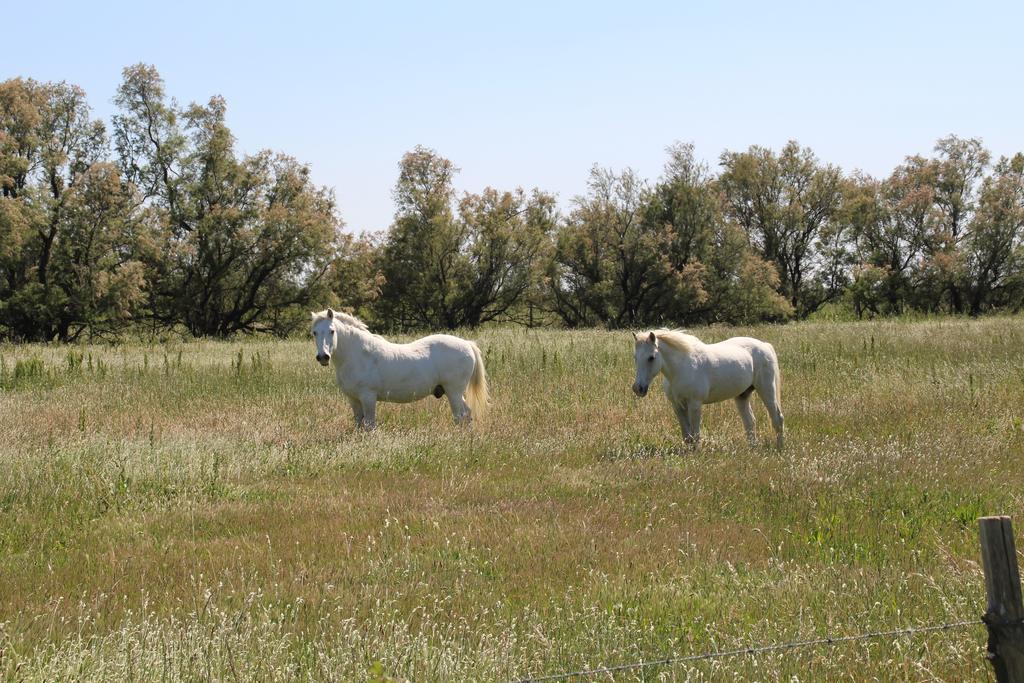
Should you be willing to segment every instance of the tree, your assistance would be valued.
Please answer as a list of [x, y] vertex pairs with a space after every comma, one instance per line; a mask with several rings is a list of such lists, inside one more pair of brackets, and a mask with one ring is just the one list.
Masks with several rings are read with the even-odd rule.
[[0, 191], [5, 198], [14, 198], [20, 196], [28, 185], [30, 176], [37, 168], [41, 154], [40, 136], [42, 132], [41, 120], [46, 102], [44, 86], [32, 80], [16, 78], [0, 83]]
[[69, 190], [58, 241], [53, 254], [53, 285], [60, 290], [63, 303], [58, 319], [57, 336], [64, 341], [73, 340], [87, 330], [92, 334], [110, 334], [119, 330], [125, 321], [138, 317], [145, 301], [144, 269], [134, 248], [134, 195], [121, 181], [116, 166], [107, 162], [98, 162], [89, 167]]
[[789, 301], [779, 293], [780, 283], [777, 269], [751, 249], [744, 231], [733, 223], [725, 222], [715, 236], [714, 243], [706, 263], [708, 300], [703, 314], [692, 321], [702, 323], [718, 322], [736, 324], [786, 320], [793, 315], [793, 308]]
[[710, 307], [709, 280], [714, 274], [707, 268], [724, 223], [719, 197], [708, 167], [694, 156], [694, 145], [677, 143], [666, 148], [669, 155], [663, 175], [650, 194], [644, 213], [644, 224], [651, 227], [661, 226], [670, 232], [669, 261], [673, 274], [656, 288], [643, 316], [647, 322], [695, 322], [705, 317]]
[[388, 327], [397, 329], [471, 326], [508, 316], [515, 306], [520, 304], [536, 279], [536, 263], [555, 221], [554, 198], [536, 190], [528, 196], [521, 188], [507, 193], [488, 188], [480, 194], [468, 194], [460, 201], [457, 215], [453, 208], [455, 194], [452, 182], [458, 168], [429, 148], [418, 147], [403, 156], [394, 195], [397, 207], [395, 219], [383, 246], [381, 270], [384, 278], [378, 316]]
[[20, 339], [73, 339], [84, 331], [101, 332], [132, 317], [137, 311], [142, 289], [139, 265], [134, 262], [130, 236], [134, 215], [131, 188], [122, 183], [115, 168], [104, 162], [108, 146], [103, 125], [91, 119], [84, 92], [75, 86], [17, 79], [0, 84], [0, 164], [4, 194], [0, 208], [0, 234], [5, 245], [0, 251], [0, 310], [7, 335]]
[[934, 210], [933, 167], [921, 157], [909, 157], [886, 181], [879, 181], [864, 175], [854, 176], [849, 183], [840, 219], [848, 226], [859, 266], [857, 278], [869, 278], [855, 287], [862, 298], [871, 292], [871, 300], [863, 299], [861, 307], [876, 313], [898, 313], [910, 302], [917, 275], [916, 270], [933, 233], [936, 218]]
[[194, 104], [184, 110], [166, 101], [162, 79], [153, 67], [139, 65], [127, 68], [116, 101], [122, 110], [115, 118], [115, 137], [121, 169], [140, 189], [155, 228], [155, 248], [149, 252], [147, 278], [152, 282], [150, 304], [155, 319], [166, 325], [182, 324], [194, 335], [226, 336], [242, 331], [266, 330], [284, 334], [299, 324], [308, 302], [327, 293], [325, 275], [338, 252], [341, 222], [336, 214], [332, 191], [311, 184], [309, 169], [290, 157], [265, 151], [238, 159], [234, 152], [234, 139], [226, 124], [225, 100], [215, 96], [204, 106]]
[[389, 303], [380, 316], [390, 328], [431, 327], [438, 325], [449, 328], [457, 326], [448, 300], [454, 291], [452, 280], [461, 240], [452, 209], [455, 193], [452, 181], [458, 170], [452, 163], [432, 150], [417, 146], [414, 150], [405, 154], [400, 163], [399, 177], [393, 192], [396, 208], [395, 220], [390, 229], [383, 248], [382, 269], [385, 281], [382, 290], [382, 299]]
[[974, 218], [981, 182], [989, 165], [991, 156], [978, 138], [964, 139], [951, 135], [937, 141], [935, 149], [939, 157], [930, 163], [933, 168], [932, 189], [938, 216], [933, 248], [949, 251], [956, 249]]
[[175, 104], [167, 101], [163, 81], [156, 69], [150, 65], [139, 64], [124, 68], [122, 81], [114, 100], [120, 111], [113, 118], [114, 143], [122, 173], [126, 181], [136, 186], [145, 200], [153, 202], [166, 213], [170, 228], [181, 234], [191, 231], [187, 212], [180, 202], [181, 186], [185, 181], [183, 167], [187, 153], [187, 139], [178, 122], [179, 112]]
[[549, 269], [553, 307], [566, 324], [573, 326], [600, 324], [613, 327], [649, 324], [690, 324], [715, 321], [742, 322], [786, 317], [793, 308], [775, 292], [779, 285], [777, 271], [750, 250], [743, 232], [724, 217], [718, 188], [707, 167], [695, 159], [692, 145], [678, 144], [668, 147], [669, 158], [663, 176], [653, 188], [649, 188], [630, 170], [619, 175], [596, 167], [591, 173], [590, 195], [576, 199], [576, 208], [559, 232], [556, 247]]
[[1003, 158], [997, 163], [994, 174], [983, 180], [977, 211], [964, 241], [969, 309], [971, 315], [977, 315], [990, 307], [1007, 306], [1019, 311], [1024, 293], [1024, 154], [1019, 153], [1012, 158]]
[[636, 324], [648, 317], [648, 311], [662, 295], [670, 280], [679, 274], [672, 268], [671, 254], [674, 234], [670, 226], [643, 220], [651, 191], [634, 171], [615, 172], [595, 166], [591, 170], [588, 195], [574, 198], [575, 207], [557, 236], [553, 259], [548, 270], [554, 311], [570, 326], [601, 324], [612, 327]]
[[383, 234], [369, 234], [358, 236], [344, 233], [340, 236], [341, 242], [338, 256], [332, 263], [327, 278], [331, 290], [335, 297], [334, 304], [339, 307], [351, 311], [361, 318], [375, 320], [374, 304], [380, 299], [385, 278], [381, 270], [381, 254]]
[[677, 144], [668, 147], [669, 158], [663, 176], [655, 188], [648, 209], [648, 217], [671, 227], [673, 234], [672, 265], [681, 275], [666, 301], [666, 306], [652, 322], [670, 321], [674, 323], [693, 324], [712, 322], [740, 323], [784, 319], [792, 314], [792, 306], [778, 294], [779, 280], [777, 271], [751, 249], [742, 231], [725, 217], [720, 189], [707, 166], [695, 159], [693, 144]]
[[777, 266], [783, 291], [799, 315], [806, 316], [836, 294], [823, 286], [815, 287], [813, 281], [820, 273], [821, 259], [817, 246], [820, 236], [833, 219], [841, 203], [842, 177], [838, 168], [820, 163], [811, 150], [791, 140], [778, 155], [768, 149], [755, 146], [743, 153], [725, 152], [721, 157], [722, 172], [719, 183], [725, 197], [727, 215], [741, 226], [763, 257]]
[[503, 192], [487, 187], [481, 194], [466, 194], [459, 204], [459, 220], [463, 228], [466, 262], [465, 286], [456, 301], [460, 310], [461, 324], [475, 326], [510, 315], [516, 305], [521, 303], [529, 291], [536, 287], [541, 275], [538, 266], [557, 219], [555, 201], [552, 196], [535, 189], [529, 196], [521, 188], [510, 192]]
[[961, 313], [964, 309], [963, 281], [966, 276], [966, 265], [963, 260], [962, 243], [974, 220], [981, 181], [989, 165], [990, 155], [978, 139], [963, 139], [951, 135], [939, 140], [934, 147], [939, 156], [929, 162], [931, 173], [931, 186], [936, 219], [933, 233], [930, 237], [927, 260], [922, 269], [925, 274], [925, 290], [934, 292], [928, 303], [932, 308], [936, 307], [940, 298], [947, 297], [950, 310]]

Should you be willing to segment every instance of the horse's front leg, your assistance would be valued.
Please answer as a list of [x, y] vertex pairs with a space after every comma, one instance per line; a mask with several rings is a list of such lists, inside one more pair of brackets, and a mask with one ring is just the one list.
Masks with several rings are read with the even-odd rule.
[[374, 430], [376, 425], [375, 417], [376, 401], [376, 395], [368, 393], [366, 394], [361, 394], [359, 400], [362, 410], [362, 419], [361, 424], [362, 428], [368, 431]]
[[670, 399], [670, 403], [675, 413], [683, 434], [684, 442], [688, 443], [692, 443], [692, 430], [685, 403]]
[[690, 428], [690, 441], [694, 446], [698, 446], [700, 442], [701, 419], [702, 403], [701, 401], [691, 399], [686, 402], [686, 410], [688, 415]]
[[355, 425], [357, 429], [362, 427], [364, 413], [361, 401], [357, 398], [354, 398], [350, 396], [346, 396], [347, 399], [352, 409]]

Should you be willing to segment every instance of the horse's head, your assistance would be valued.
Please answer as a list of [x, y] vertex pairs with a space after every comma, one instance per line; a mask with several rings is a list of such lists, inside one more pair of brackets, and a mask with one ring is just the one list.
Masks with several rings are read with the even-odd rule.
[[634, 353], [636, 369], [636, 375], [632, 390], [639, 397], [644, 397], [648, 392], [651, 383], [661, 370], [663, 362], [661, 351], [659, 348], [657, 335], [652, 331], [647, 334], [641, 333], [634, 335], [635, 348]]
[[328, 365], [336, 345], [337, 334], [334, 327], [334, 311], [328, 307], [325, 315], [313, 313], [312, 335], [316, 346], [316, 359], [323, 367]]

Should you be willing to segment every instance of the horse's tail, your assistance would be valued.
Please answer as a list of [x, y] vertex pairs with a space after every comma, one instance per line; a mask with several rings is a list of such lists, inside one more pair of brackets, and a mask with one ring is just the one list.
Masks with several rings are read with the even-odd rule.
[[489, 395], [487, 379], [482, 354], [476, 343], [470, 342], [474, 357], [474, 367], [466, 393], [466, 400], [470, 408], [473, 418], [480, 418], [486, 413], [489, 403]]

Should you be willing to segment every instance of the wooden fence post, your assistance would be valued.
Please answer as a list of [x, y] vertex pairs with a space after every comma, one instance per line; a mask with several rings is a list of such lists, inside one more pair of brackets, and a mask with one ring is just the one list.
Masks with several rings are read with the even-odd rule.
[[994, 669], [998, 683], [1024, 683], [1024, 606], [1022, 602], [1021, 585], [1011, 520], [1007, 515], [979, 518], [979, 528], [981, 551], [987, 598], [987, 609], [983, 618], [988, 630], [988, 658]]

